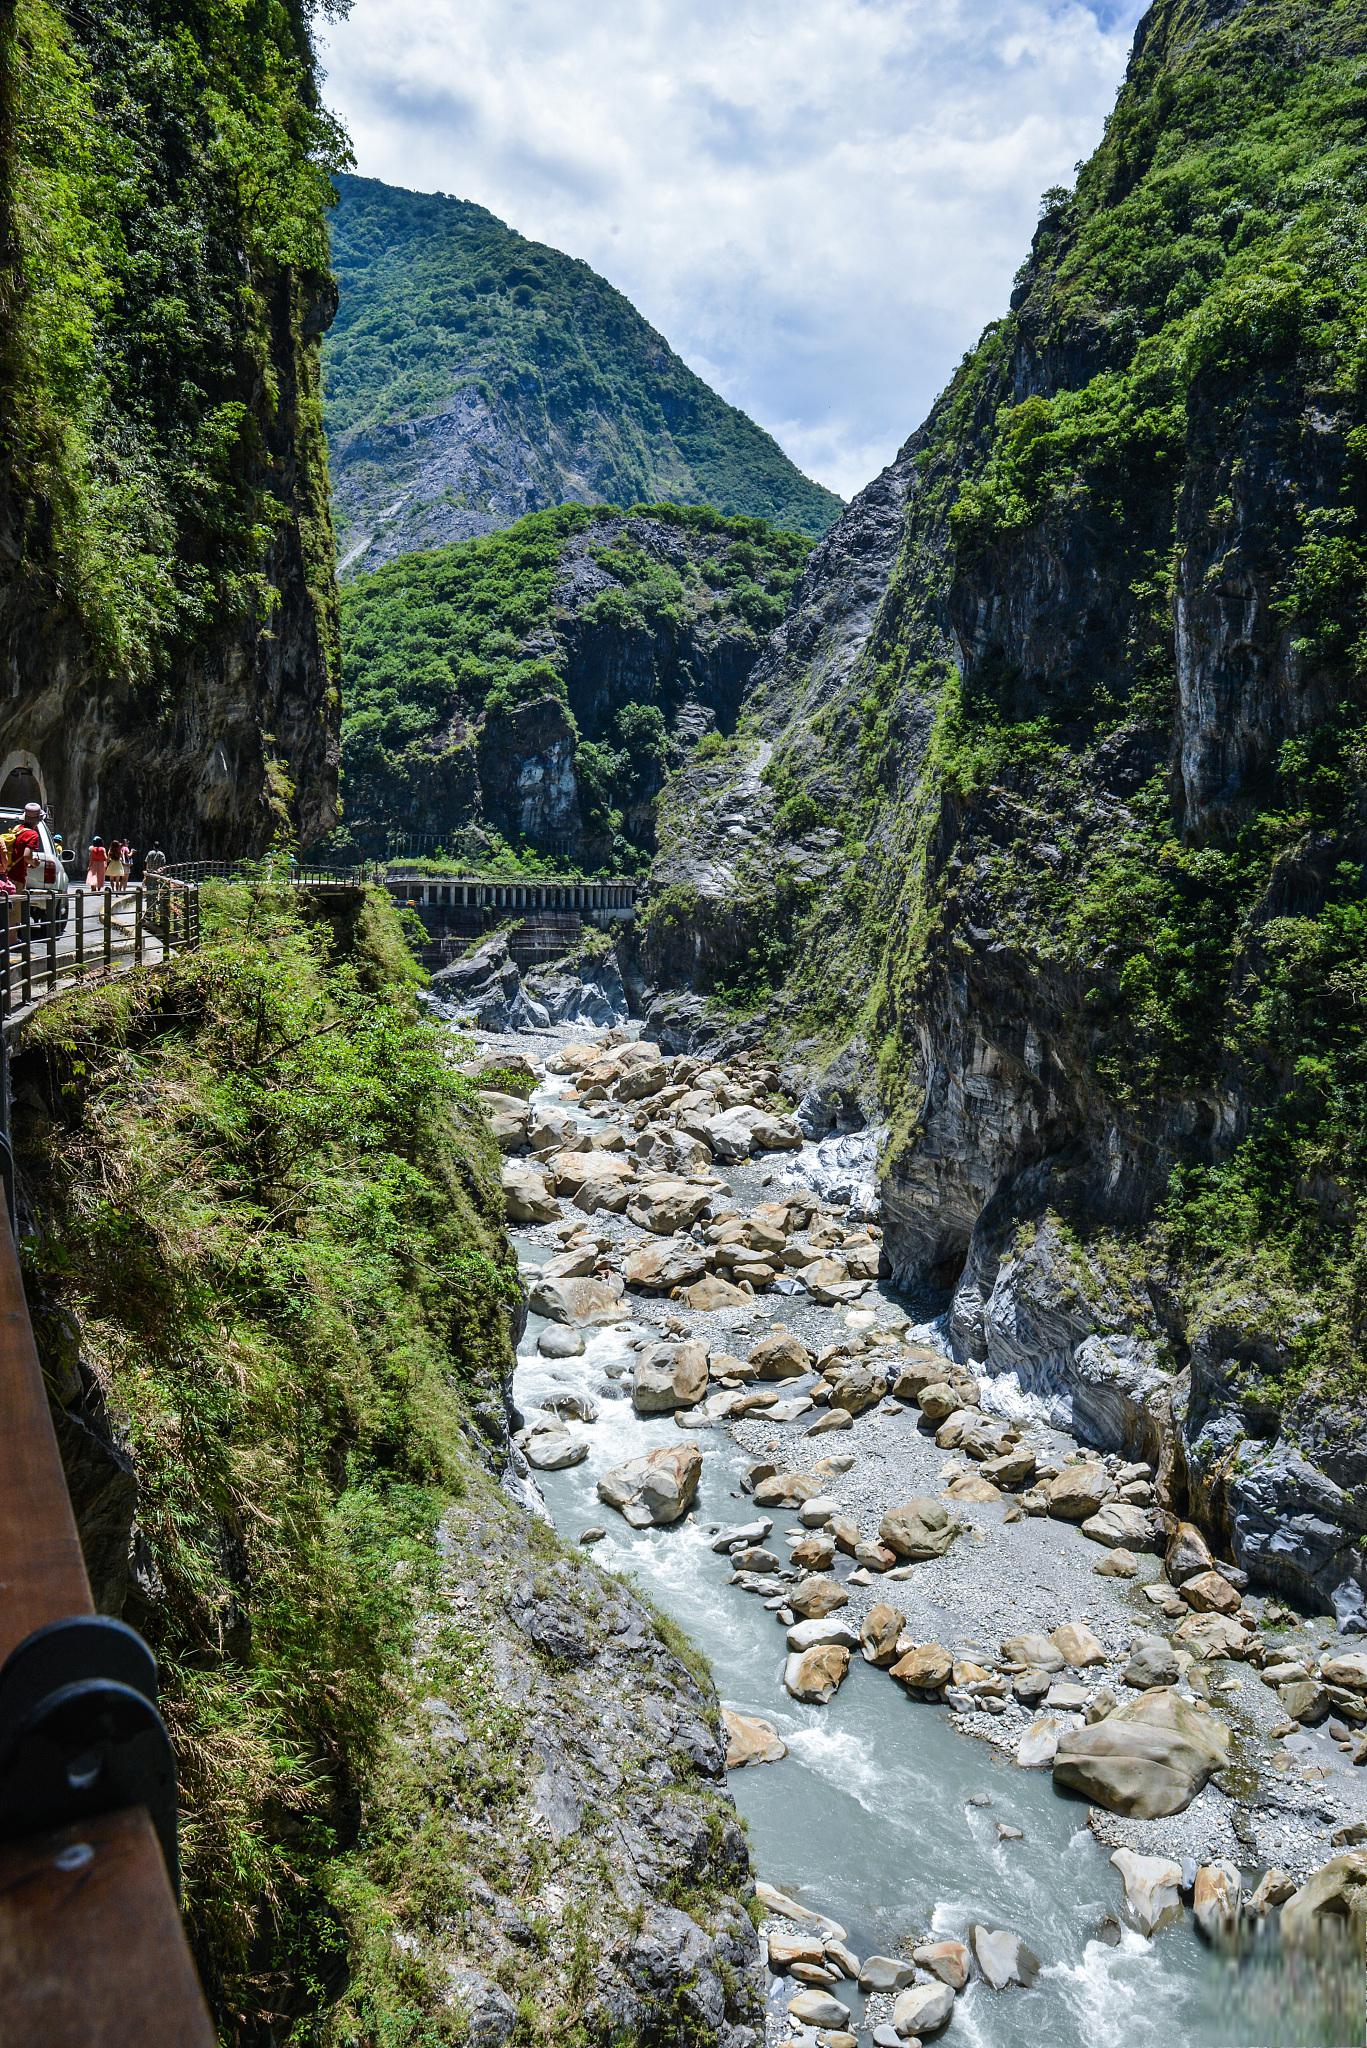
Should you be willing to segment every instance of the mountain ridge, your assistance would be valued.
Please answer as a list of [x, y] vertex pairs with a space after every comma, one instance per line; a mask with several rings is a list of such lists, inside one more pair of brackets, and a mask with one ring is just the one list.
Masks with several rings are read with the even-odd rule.
[[342, 301], [324, 352], [324, 382], [340, 560], [344, 572], [377, 567], [394, 556], [492, 532], [529, 512], [566, 502], [710, 504], [727, 515], [757, 517], [817, 537], [842, 507], [838, 496], [804, 476], [769, 435], [690, 370], [627, 298], [584, 262], [520, 235], [476, 203], [340, 174], [331, 246]]

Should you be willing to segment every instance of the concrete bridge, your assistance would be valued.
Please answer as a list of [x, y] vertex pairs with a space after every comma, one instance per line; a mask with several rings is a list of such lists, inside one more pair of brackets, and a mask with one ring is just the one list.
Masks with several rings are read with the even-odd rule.
[[376, 875], [395, 901], [415, 911], [429, 937], [420, 957], [429, 968], [444, 964], [489, 930], [508, 923], [510, 952], [522, 968], [560, 956], [578, 942], [585, 922], [606, 930], [633, 920], [639, 884], [631, 880], [572, 877], [510, 879], [474, 876], [451, 877], [383, 872]]
[[419, 909], [490, 911], [497, 919], [522, 913], [546, 912], [577, 915], [594, 923], [605, 925], [633, 918], [638, 884], [632, 880], [569, 878], [506, 880], [486, 877], [441, 877], [383, 872], [383, 885], [396, 900]]

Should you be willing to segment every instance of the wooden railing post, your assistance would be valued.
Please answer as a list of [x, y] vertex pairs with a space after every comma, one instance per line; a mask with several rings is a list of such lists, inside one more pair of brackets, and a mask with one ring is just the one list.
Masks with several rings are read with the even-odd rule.
[[49, 895], [49, 907], [46, 928], [46, 979], [49, 992], [57, 989], [58, 975], [57, 949], [58, 945], [57, 918], [57, 892], [54, 888]]
[[26, 891], [21, 902], [21, 925], [22, 1001], [26, 1007], [32, 1000], [32, 924], [31, 901]]
[[107, 887], [101, 892], [103, 908], [103, 964], [106, 975], [112, 970], [113, 935], [113, 891]]
[[79, 884], [74, 892], [75, 906], [75, 934], [74, 947], [75, 969], [78, 982], [84, 978], [84, 933], [86, 890]]
[[139, 885], [133, 889], [134, 905], [134, 928], [133, 955], [135, 962], [141, 962], [143, 958], [143, 927], [144, 917], [143, 888]]

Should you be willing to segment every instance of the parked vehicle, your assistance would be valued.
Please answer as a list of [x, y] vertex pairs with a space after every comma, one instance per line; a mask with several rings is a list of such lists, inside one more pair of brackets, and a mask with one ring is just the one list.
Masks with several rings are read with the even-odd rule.
[[[40, 850], [30, 863], [25, 892], [35, 898], [32, 908], [33, 931], [45, 934], [51, 923], [59, 936], [65, 932], [69, 917], [69, 882], [61, 848], [55, 839], [48, 818], [39, 821]], [[22, 823], [24, 814], [22, 808], [0, 807], [0, 834]]]

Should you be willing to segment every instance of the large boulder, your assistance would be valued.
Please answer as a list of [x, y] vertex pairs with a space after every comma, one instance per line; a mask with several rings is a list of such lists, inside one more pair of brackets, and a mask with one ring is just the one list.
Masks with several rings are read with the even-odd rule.
[[1114, 1500], [1105, 1503], [1093, 1514], [1086, 1517], [1081, 1523], [1082, 1533], [1091, 1540], [1111, 1549], [1143, 1550], [1152, 1542], [1152, 1522], [1144, 1510], [1130, 1503]]
[[588, 1448], [586, 1440], [574, 1438], [561, 1422], [549, 1422], [536, 1425], [521, 1436], [521, 1447], [529, 1465], [538, 1470], [558, 1470], [574, 1466], [586, 1459]]
[[953, 1666], [952, 1655], [942, 1645], [932, 1642], [911, 1648], [891, 1666], [891, 1676], [912, 1691], [920, 1693], [939, 1693], [949, 1683]]
[[606, 1473], [598, 1480], [597, 1493], [603, 1501], [617, 1509], [633, 1527], [663, 1526], [675, 1522], [685, 1514], [695, 1498], [702, 1471], [702, 1455], [695, 1446], [687, 1443], [654, 1450]]
[[1198, 1867], [1193, 1890], [1193, 1913], [1197, 1928], [1204, 1939], [1213, 1944], [1229, 1942], [1237, 1932], [1242, 1908], [1242, 1879], [1236, 1866], [1226, 1859]]
[[1111, 1811], [1149, 1820], [1182, 1811], [1229, 1758], [1230, 1730], [1195, 1701], [1187, 1701], [1168, 1688], [1147, 1691], [1091, 1725], [1067, 1730], [1060, 1739], [1052, 1770], [1055, 1784], [1078, 1792]]
[[829, 1702], [847, 1674], [850, 1660], [850, 1650], [843, 1646], [827, 1644], [792, 1653], [786, 1659], [783, 1677], [784, 1687], [792, 1697], [800, 1702], [825, 1704]]
[[845, 1412], [852, 1416], [857, 1415], [874, 1406], [884, 1397], [885, 1381], [868, 1367], [861, 1364], [854, 1364], [843, 1368], [830, 1379], [829, 1405], [832, 1410]]
[[624, 1321], [626, 1314], [621, 1280], [614, 1276], [605, 1279], [587, 1278], [539, 1278], [532, 1283], [528, 1298], [530, 1309], [550, 1321], [574, 1325], [604, 1325]]
[[904, 2038], [911, 2037], [923, 2039], [940, 2032], [948, 2023], [954, 2009], [955, 1993], [948, 1983], [936, 1982], [916, 1985], [900, 1993], [893, 2008], [892, 2025], [896, 2032]]
[[726, 1769], [740, 1769], [756, 1764], [776, 1762], [787, 1756], [787, 1747], [771, 1722], [758, 1717], [747, 1716], [729, 1708], [722, 1707], [722, 1719], [726, 1742]]
[[628, 1288], [643, 1293], [668, 1294], [697, 1280], [706, 1272], [707, 1260], [700, 1247], [687, 1237], [674, 1237], [662, 1243], [641, 1244], [628, 1254], [622, 1264], [622, 1275]]
[[1050, 1639], [1063, 1658], [1065, 1664], [1075, 1669], [1083, 1669], [1103, 1664], [1107, 1661], [1105, 1649], [1090, 1628], [1080, 1621], [1061, 1624], [1052, 1631]]
[[781, 1326], [754, 1346], [749, 1353], [749, 1362], [759, 1380], [776, 1381], [802, 1376], [812, 1369], [812, 1355], [801, 1337]]
[[914, 1497], [906, 1503], [887, 1512], [880, 1523], [879, 1534], [881, 1541], [899, 1557], [909, 1561], [923, 1561], [943, 1556], [959, 1533], [960, 1525], [939, 1502], [929, 1497]]
[[1167, 1541], [1165, 1553], [1165, 1568], [1169, 1579], [1175, 1585], [1181, 1585], [1187, 1580], [1214, 1568], [1214, 1558], [1204, 1537], [1194, 1524], [1180, 1520]]
[[864, 1617], [860, 1629], [860, 1640], [865, 1660], [879, 1667], [887, 1667], [896, 1661], [898, 1640], [905, 1625], [905, 1616], [890, 1604], [880, 1601], [872, 1606]]
[[788, 1603], [794, 1612], [805, 1619], [821, 1619], [849, 1603], [849, 1592], [835, 1579], [828, 1576], [813, 1575], [803, 1577], [792, 1590]]
[[1113, 1852], [1109, 1860], [1120, 1874], [1124, 1890], [1122, 1917], [1142, 1935], [1149, 1937], [1169, 1922], [1181, 1920], [1183, 1911], [1181, 1892], [1182, 1874], [1180, 1864], [1168, 1858], [1141, 1854], [1123, 1847]]
[[1350, 1936], [1360, 1955], [1367, 1935], [1367, 1850], [1358, 1850], [1337, 1857], [1312, 1875], [1281, 1908], [1280, 1930], [1284, 1941], [1305, 1946], [1336, 1934]]
[[1237, 1617], [1216, 1614], [1201, 1614], [1191, 1613], [1174, 1632], [1174, 1642], [1188, 1650], [1193, 1656], [1207, 1660], [1242, 1660], [1247, 1654], [1253, 1634]]
[[530, 1106], [523, 1098], [492, 1090], [481, 1090], [480, 1099], [495, 1139], [504, 1154], [521, 1152], [528, 1145], [531, 1116]]
[[698, 1341], [656, 1344], [637, 1359], [633, 1374], [632, 1399], [636, 1412], [644, 1415], [664, 1413], [694, 1406], [706, 1396], [709, 1383], [707, 1347]]
[[1242, 1604], [1238, 1591], [1217, 1571], [1212, 1570], [1191, 1576], [1181, 1586], [1182, 1599], [1197, 1613], [1237, 1614]]
[[501, 1170], [501, 1182], [508, 1221], [513, 1224], [536, 1224], [554, 1220], [561, 1215], [560, 1205], [551, 1191], [545, 1176], [522, 1160], [504, 1159]]
[[641, 1228], [666, 1237], [688, 1229], [702, 1216], [713, 1196], [713, 1188], [672, 1176], [641, 1181], [633, 1192], [626, 1212]]
[[974, 1923], [970, 1928], [970, 1944], [972, 1953], [984, 1980], [991, 1989], [999, 1991], [1014, 1986], [1028, 1987], [1034, 1983], [1040, 1968], [1039, 1959], [1014, 1932]]
[[739, 1286], [716, 1274], [708, 1273], [681, 1290], [680, 1297], [690, 1307], [698, 1311], [713, 1312], [736, 1307], [750, 1307], [753, 1297]]
[[1066, 1465], [1044, 1485], [1048, 1515], [1080, 1523], [1095, 1515], [1112, 1492], [1112, 1485], [1104, 1466], [1088, 1462]]

